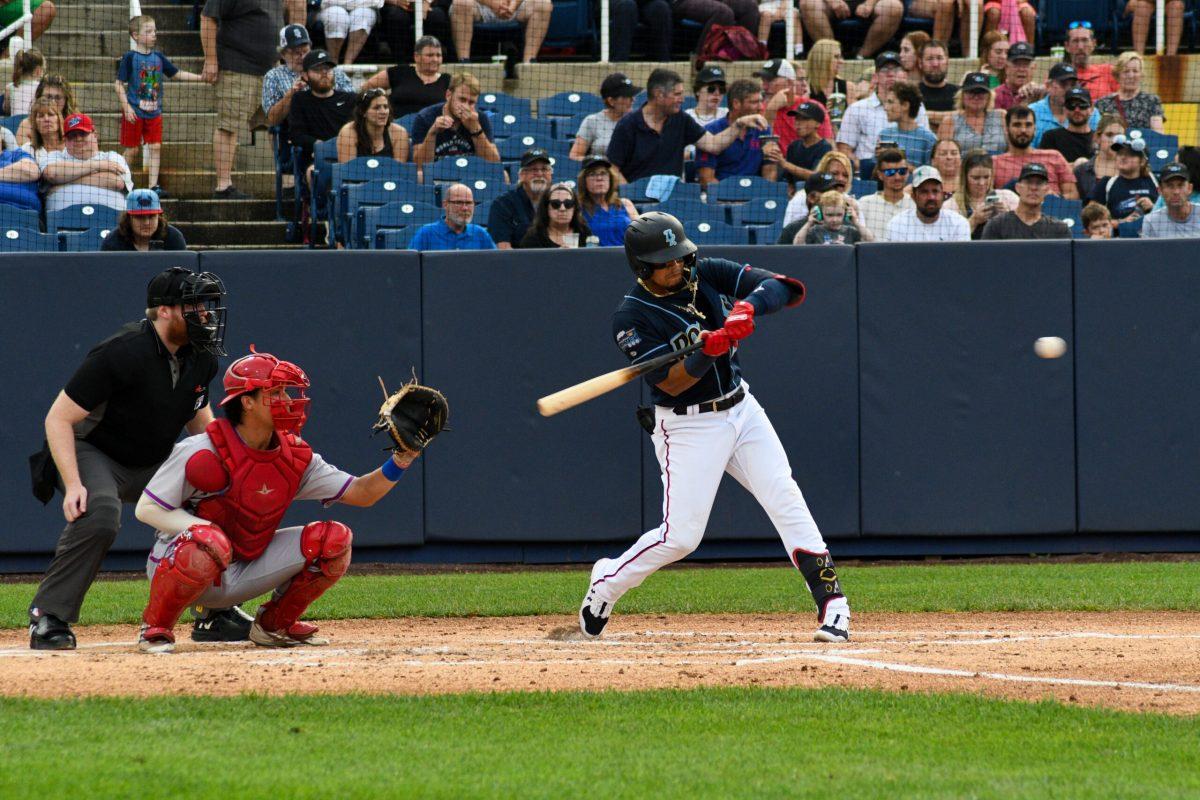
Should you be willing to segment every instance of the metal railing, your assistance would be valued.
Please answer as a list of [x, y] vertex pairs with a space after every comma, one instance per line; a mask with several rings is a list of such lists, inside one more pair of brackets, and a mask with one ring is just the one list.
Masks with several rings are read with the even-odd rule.
[[0, 30], [0, 38], [8, 37], [19, 29], [22, 29], [23, 35], [23, 39], [17, 43], [18, 46], [10, 46], [10, 53], [23, 48], [18, 45], [21, 45], [32, 42], [32, 16], [30, 0], [22, 0], [22, 13], [20, 17], [2, 30]]

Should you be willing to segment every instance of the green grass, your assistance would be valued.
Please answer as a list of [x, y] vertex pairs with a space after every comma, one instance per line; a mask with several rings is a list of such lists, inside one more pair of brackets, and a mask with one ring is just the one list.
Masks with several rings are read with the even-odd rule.
[[[1137, 562], [1133, 563], [861, 566], [841, 569], [842, 584], [856, 611], [918, 612], [922, 611], [1131, 610], [1194, 610], [1200, 607], [1200, 562]], [[574, 613], [587, 583], [585, 571], [516, 573], [493, 572], [347, 577], [315, 605], [310, 614], [317, 618], [385, 618], [401, 616], [495, 616]], [[809, 612], [813, 606], [799, 574], [788, 567], [770, 568], [672, 569], [662, 571], [621, 600], [620, 613], [700, 613]], [[82, 614], [84, 623], [135, 623], [148, 596], [146, 581], [99, 582], [91, 589]], [[0, 628], [26, 625], [26, 609], [35, 589], [32, 584], [0, 584]]]
[[961, 695], [911, 695], [851, 690], [709, 689], [689, 691], [376, 697], [353, 696], [123, 699], [72, 701], [0, 700], [0, 798], [96, 797], [346, 798], [417, 797], [691, 798], [695, 797], [932, 798], [1191, 798], [1200, 794], [1200, 773], [1194, 769], [1194, 744], [1200, 731], [1197, 719], [1127, 714], [1048, 703], [1014, 703]]

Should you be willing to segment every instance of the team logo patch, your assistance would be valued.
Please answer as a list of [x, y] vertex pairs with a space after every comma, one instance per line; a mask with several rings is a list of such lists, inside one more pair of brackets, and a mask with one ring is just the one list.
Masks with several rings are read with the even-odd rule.
[[[641, 343], [640, 335], [636, 329], [631, 329], [619, 331], [616, 335], [616, 342], [619, 348], [623, 350], [629, 351]], [[630, 353], [635, 355], [635, 352]]]

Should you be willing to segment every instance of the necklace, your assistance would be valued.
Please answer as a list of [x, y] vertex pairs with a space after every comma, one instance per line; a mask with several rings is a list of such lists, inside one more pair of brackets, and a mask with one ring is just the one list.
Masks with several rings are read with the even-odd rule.
[[[690, 284], [692, 296], [690, 302], [686, 305], [676, 307], [689, 313], [702, 320], [706, 319], [706, 316], [695, 306], [698, 288], [698, 281], [692, 280]], [[669, 292], [663, 293], [657, 292], [648, 285], [642, 278], [638, 278], [638, 284], [649, 293], [656, 298], [665, 298], [677, 292]]]

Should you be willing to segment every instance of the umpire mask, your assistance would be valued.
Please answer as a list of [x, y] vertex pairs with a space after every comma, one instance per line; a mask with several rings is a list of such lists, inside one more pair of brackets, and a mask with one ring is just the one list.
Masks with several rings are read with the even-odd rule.
[[227, 321], [226, 290], [220, 278], [211, 272], [192, 272], [182, 267], [173, 267], [156, 276], [151, 281], [148, 287], [147, 307], [156, 307], [162, 305], [181, 306], [189, 341], [197, 349], [218, 356], [228, 355], [223, 347]]

